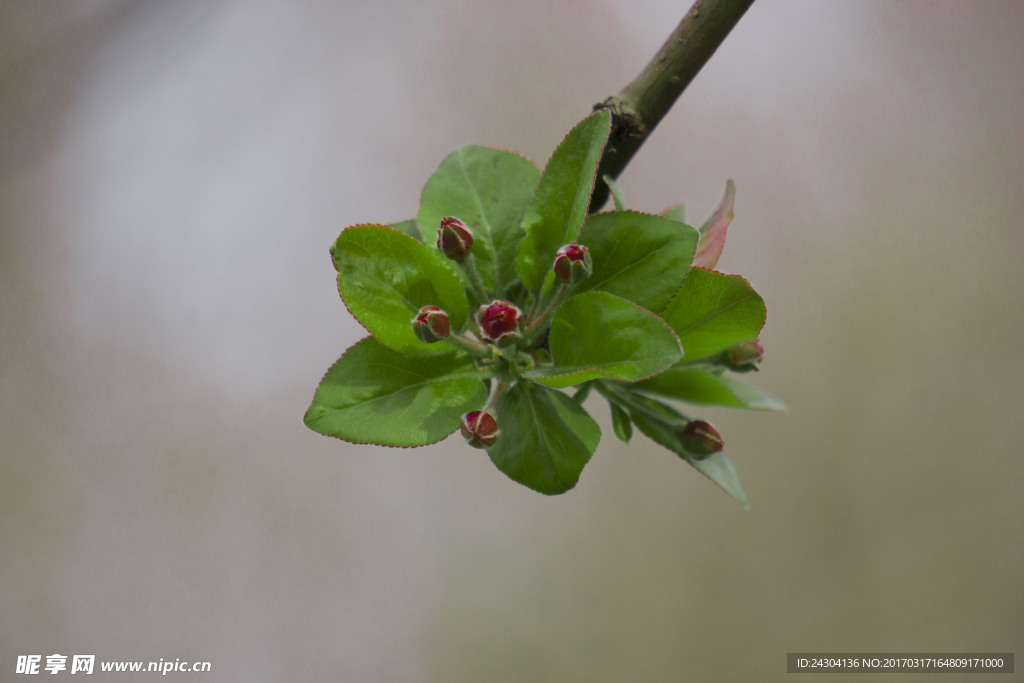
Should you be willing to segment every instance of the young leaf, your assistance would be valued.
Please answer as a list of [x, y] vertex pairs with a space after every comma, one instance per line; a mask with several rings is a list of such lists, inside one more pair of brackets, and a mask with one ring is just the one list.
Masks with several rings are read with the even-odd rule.
[[628, 387], [607, 382], [596, 382], [597, 389], [610, 403], [627, 412], [636, 426], [646, 435], [660, 445], [684, 456], [678, 431], [687, 425], [689, 418], [669, 406], [634, 392]]
[[602, 176], [602, 180], [606, 183], [612, 196], [617, 211], [626, 211], [626, 204], [624, 195], [621, 189], [614, 179], [609, 175], [606, 174]]
[[632, 385], [616, 385], [600, 381], [596, 387], [610, 402], [626, 410], [637, 428], [652, 440], [675, 453], [746, 507], [750, 503], [734, 468], [724, 452], [719, 452], [703, 458], [695, 458], [684, 448], [680, 433], [690, 419], [673, 408], [654, 400], [634, 393]]
[[721, 406], [757, 410], [785, 411], [786, 405], [759, 387], [736, 379], [728, 375], [715, 373], [705, 368], [685, 365], [675, 366], [656, 376], [636, 384], [636, 389], [693, 404]]
[[686, 223], [685, 212], [686, 206], [684, 203], [676, 205], [665, 210], [662, 214], [665, 217], [682, 223]]
[[721, 488], [738, 502], [746, 507], [749, 507], [749, 499], [743, 487], [737, 471], [725, 453], [720, 451], [702, 460], [687, 459], [688, 463]]
[[593, 262], [593, 274], [577, 286], [576, 292], [592, 290], [606, 291], [634, 302], [652, 311], [659, 311], [665, 307], [680, 288], [686, 276], [698, 242], [697, 230], [689, 226], [663, 217], [628, 211], [621, 211], [592, 215], [586, 219], [579, 241], [590, 249]]
[[521, 280], [530, 291], [538, 291], [546, 274], [550, 271], [556, 251], [562, 246], [577, 239], [587, 212], [595, 180], [598, 162], [610, 132], [610, 113], [603, 111], [593, 114], [576, 125], [554, 152], [543, 173], [522, 223], [526, 236], [518, 247], [516, 263]]
[[632, 423], [628, 414], [623, 408], [614, 403], [609, 403], [611, 414], [614, 432], [617, 437], [625, 443], [629, 442], [632, 436]]
[[647, 378], [668, 368], [682, 357], [683, 351], [675, 334], [661, 318], [631, 302], [606, 292], [593, 291], [573, 296], [558, 308], [553, 317], [549, 338], [553, 367], [540, 367], [527, 373], [528, 377], [549, 386], [561, 388], [598, 378], [612, 378], [631, 381]]
[[421, 234], [417, 226], [415, 219], [409, 219], [391, 224], [388, 226], [398, 230], [409, 235], [418, 241], [422, 241]]
[[731, 179], [727, 181], [725, 192], [716, 209], [700, 228], [700, 241], [696, 255], [693, 261], [693, 267], [699, 267], [711, 269], [716, 265], [724, 248], [728, 227], [734, 215], [735, 185]]
[[525, 234], [521, 229], [520, 224], [537, 186], [541, 173], [532, 162], [514, 153], [475, 145], [467, 145], [457, 149], [444, 160], [423, 188], [417, 223], [428, 244], [435, 246], [438, 226], [442, 217], [453, 216], [459, 218], [472, 230], [474, 239], [472, 251], [485, 288], [501, 299], [506, 288], [516, 278], [515, 265], [516, 247]]
[[439, 441], [458, 428], [462, 413], [478, 408], [486, 399], [487, 391], [471, 360], [453, 352], [443, 356], [413, 358], [389, 349], [372, 337], [367, 337], [353, 346], [330, 368], [317, 389], [312, 403], [304, 417], [305, 424], [318, 433], [358, 443], [373, 443], [391, 446], [420, 446]]
[[600, 438], [600, 428], [581, 406], [569, 396], [527, 381], [521, 381], [503, 394], [496, 408], [497, 423], [502, 431], [495, 444], [486, 451], [498, 469], [515, 481], [539, 492], [551, 495], [563, 493], [574, 487], [582, 470], [596, 448]]
[[365, 328], [385, 345], [399, 352], [415, 355], [437, 355], [452, 350], [447, 344], [426, 344], [416, 336], [411, 321], [422, 307], [429, 304], [439, 306], [449, 315], [452, 329], [458, 330], [466, 319], [468, 307], [465, 291], [458, 277], [452, 272], [439, 254], [406, 234], [383, 225], [358, 225], [344, 229], [335, 242], [334, 259], [339, 270], [338, 283], [339, 292], [349, 311]]
[[661, 315], [678, 335], [686, 351], [686, 361], [691, 362], [722, 351], [735, 344], [756, 338], [765, 321], [766, 309], [762, 299], [744, 278], [692, 267], [680, 290]]

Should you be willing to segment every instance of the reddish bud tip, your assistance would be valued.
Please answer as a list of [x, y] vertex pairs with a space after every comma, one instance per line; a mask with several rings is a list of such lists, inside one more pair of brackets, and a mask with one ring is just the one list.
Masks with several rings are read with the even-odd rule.
[[726, 350], [725, 355], [725, 361], [727, 366], [732, 370], [739, 372], [744, 372], [757, 371], [763, 359], [763, 348], [759, 341], [755, 340], [751, 340], [733, 346]]
[[715, 453], [722, 451], [724, 447], [724, 443], [720, 435], [714, 427], [705, 421], [697, 420], [688, 423], [680, 432], [683, 448], [696, 459], [703, 459]]
[[448, 337], [450, 333], [450, 321], [447, 313], [435, 305], [428, 305], [421, 308], [412, 322], [414, 331], [419, 339], [426, 343], [432, 343]]
[[585, 246], [573, 242], [561, 247], [556, 253], [553, 267], [556, 278], [563, 284], [574, 284], [580, 282], [589, 277], [593, 270], [592, 261], [589, 251]]
[[462, 261], [469, 255], [473, 244], [473, 234], [463, 221], [454, 217], [443, 217], [438, 230], [437, 245], [439, 249], [447, 258], [457, 261]]
[[518, 335], [525, 321], [522, 313], [515, 305], [507, 301], [497, 300], [479, 308], [476, 318], [484, 338], [499, 344], [514, 340]]
[[467, 441], [469, 445], [478, 448], [486, 448], [493, 444], [499, 436], [499, 430], [496, 420], [490, 413], [481, 411], [472, 411], [462, 416], [460, 428], [463, 436]]

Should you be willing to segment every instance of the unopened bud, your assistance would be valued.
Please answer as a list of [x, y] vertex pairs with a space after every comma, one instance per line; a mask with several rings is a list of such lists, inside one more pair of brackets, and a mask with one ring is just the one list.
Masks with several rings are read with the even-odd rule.
[[720, 435], [715, 428], [705, 421], [697, 420], [690, 422], [679, 432], [683, 448], [696, 459], [701, 460], [723, 450], [724, 443]]
[[418, 338], [425, 343], [432, 343], [448, 337], [450, 333], [450, 322], [448, 314], [436, 305], [427, 305], [421, 308], [412, 322], [414, 331]]
[[438, 230], [437, 245], [439, 249], [447, 258], [457, 261], [462, 261], [469, 255], [473, 244], [473, 234], [463, 221], [454, 217], [443, 217]]
[[467, 441], [469, 445], [478, 448], [486, 448], [493, 444], [499, 436], [499, 430], [496, 420], [489, 412], [479, 411], [472, 411], [462, 416], [460, 428], [463, 436]]
[[523, 314], [515, 305], [508, 301], [496, 300], [489, 304], [481, 306], [478, 310], [476, 318], [481, 330], [482, 336], [486, 339], [502, 345], [517, 338], [525, 321]]
[[727, 367], [736, 372], [744, 372], [757, 371], [763, 359], [763, 348], [759, 341], [755, 340], [751, 340], [733, 346], [726, 350], [724, 357]]
[[589, 277], [593, 269], [591, 256], [587, 247], [573, 242], [561, 247], [556, 253], [553, 267], [556, 278], [563, 284], [574, 284], [582, 281]]

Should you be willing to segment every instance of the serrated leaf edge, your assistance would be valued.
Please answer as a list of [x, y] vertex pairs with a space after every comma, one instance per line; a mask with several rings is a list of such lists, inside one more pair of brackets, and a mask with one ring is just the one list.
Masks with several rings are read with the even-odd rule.
[[[353, 313], [341, 291], [340, 277], [335, 277], [336, 287], [340, 298], [347, 312], [370, 336], [375, 338], [382, 345], [404, 356], [412, 358], [427, 358], [442, 355], [447, 351], [438, 346], [438, 351], [432, 351], [425, 345], [425, 353], [411, 354], [395, 348], [381, 340]], [[373, 223], [362, 223], [348, 226], [342, 230], [335, 242], [340, 238], [341, 234], [353, 228], [370, 227], [381, 227], [401, 235], [422, 246], [426, 245], [408, 234], [389, 225]], [[454, 276], [462, 281], [458, 273], [451, 268], [446, 262], [438, 259], [437, 263], [448, 269]], [[470, 307], [467, 303], [467, 321], [471, 319]]]
[[312, 408], [320, 386], [334, 367], [339, 363], [346, 354], [357, 346], [372, 339], [376, 341], [390, 350], [410, 358], [417, 358], [394, 350], [384, 344], [371, 334], [357, 341], [347, 348], [337, 360], [328, 367], [317, 384], [317, 388], [314, 392], [314, 396], [306, 410], [303, 417], [303, 424], [317, 435], [335, 439], [347, 443], [358, 445], [371, 445], [389, 448], [409, 449], [429, 446], [440, 442], [446, 439], [459, 429], [458, 425], [450, 432], [439, 439], [422, 444], [410, 445], [383, 444], [373, 441], [358, 441], [347, 439], [331, 434], [325, 434], [314, 429], [306, 423], [306, 416]]

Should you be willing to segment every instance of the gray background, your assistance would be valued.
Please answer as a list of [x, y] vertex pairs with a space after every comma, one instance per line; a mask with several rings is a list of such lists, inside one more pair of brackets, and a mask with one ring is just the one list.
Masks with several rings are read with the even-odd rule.
[[458, 437], [415, 451], [350, 445], [313, 434], [300, 421], [322, 372], [363, 333], [338, 300], [326, 247], [345, 225], [414, 216], [420, 187], [448, 151], [466, 141], [518, 150], [542, 165], [568, 128], [637, 73], [679, 19], [684, 4], [658, 0], [339, 3], [311, 0], [4, 2], [0, 14], [0, 679], [11, 679], [17, 654], [94, 653], [99, 659], [212, 660], [214, 672], [188, 680], [501, 681], [784, 680], [786, 651], [1024, 652], [1024, 430], [1021, 419], [1024, 267], [1024, 3], [761, 1], [754, 6], [620, 179], [632, 206], [654, 212], [685, 199], [695, 222], [709, 213], [730, 176], [738, 186], [736, 216], [719, 269], [746, 275], [767, 301], [766, 364], [754, 380], [791, 405], [787, 415], [703, 410], [720, 428], [753, 502], [747, 512], [673, 456], [639, 437], [627, 448], [612, 437], [605, 406], [591, 399], [606, 434], [575, 491], [549, 499], [512, 483]]

